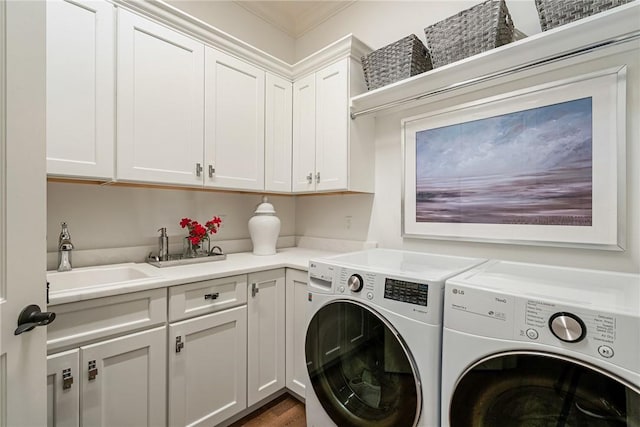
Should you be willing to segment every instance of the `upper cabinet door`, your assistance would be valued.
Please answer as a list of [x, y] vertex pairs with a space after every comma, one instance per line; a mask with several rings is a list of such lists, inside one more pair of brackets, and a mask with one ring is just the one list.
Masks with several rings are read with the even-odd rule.
[[265, 142], [265, 190], [272, 191], [291, 192], [292, 162], [292, 83], [286, 80], [267, 73], [266, 78], [266, 103]]
[[315, 149], [316, 127], [316, 90], [315, 75], [312, 74], [304, 78], [296, 81], [293, 85], [293, 161], [292, 166], [293, 172], [292, 176], [294, 192], [315, 191]]
[[348, 158], [349, 140], [348, 142], [349, 122], [348, 60], [346, 59], [320, 70], [316, 74], [316, 191], [347, 189]]
[[203, 173], [204, 45], [182, 34], [119, 8], [118, 15], [117, 162], [117, 179], [188, 185], [202, 185]]
[[265, 72], [260, 69], [207, 46], [205, 68], [205, 149], [206, 171], [205, 186], [223, 188], [258, 190], [264, 190], [264, 138]]
[[47, 173], [51, 175], [111, 179], [114, 173], [114, 13], [113, 5], [105, 1], [95, 1], [76, 0], [72, 1], [52, 0], [47, 2], [47, 46], [47, 122], [46, 126], [47, 142]]

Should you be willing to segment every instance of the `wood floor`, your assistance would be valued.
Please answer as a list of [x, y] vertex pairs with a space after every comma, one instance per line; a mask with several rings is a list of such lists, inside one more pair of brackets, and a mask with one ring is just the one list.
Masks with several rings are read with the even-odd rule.
[[303, 404], [289, 394], [285, 394], [272, 401], [250, 414], [234, 423], [230, 427], [306, 427], [305, 408]]

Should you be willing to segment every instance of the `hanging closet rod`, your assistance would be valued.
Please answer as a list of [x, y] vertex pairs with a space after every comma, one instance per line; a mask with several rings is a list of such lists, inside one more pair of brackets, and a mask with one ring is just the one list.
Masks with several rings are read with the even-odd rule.
[[640, 31], [636, 31], [625, 35], [616, 37], [575, 49], [539, 60], [529, 62], [524, 64], [456, 83], [414, 96], [386, 103], [350, 114], [352, 120], [362, 115], [365, 115], [392, 108], [407, 103], [427, 98], [498, 78], [506, 76], [515, 73], [531, 69], [580, 55], [586, 54], [599, 49], [635, 40], [640, 38]]

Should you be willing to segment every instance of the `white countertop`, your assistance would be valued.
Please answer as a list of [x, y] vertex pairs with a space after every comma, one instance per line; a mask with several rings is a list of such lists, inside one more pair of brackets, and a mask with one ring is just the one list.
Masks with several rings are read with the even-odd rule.
[[[304, 248], [293, 247], [278, 249], [277, 254], [270, 256], [257, 256], [250, 253], [242, 253], [228, 254], [226, 260], [199, 263], [189, 265], [159, 268], [145, 263], [130, 264], [152, 277], [119, 283], [56, 291], [53, 282], [49, 294], [49, 306], [152, 289], [160, 288], [187, 283], [200, 281], [279, 268], [291, 268], [307, 270], [309, 259], [333, 255], [337, 252], [333, 252]], [[109, 266], [80, 268], [75, 270], [87, 270], [93, 268], [104, 268]]]

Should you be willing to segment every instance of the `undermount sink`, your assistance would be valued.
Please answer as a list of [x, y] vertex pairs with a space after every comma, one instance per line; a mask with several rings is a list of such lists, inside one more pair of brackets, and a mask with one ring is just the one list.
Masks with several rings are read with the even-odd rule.
[[65, 272], [47, 272], [47, 280], [50, 285], [50, 292], [52, 293], [108, 285], [119, 284], [144, 280], [153, 279], [157, 277], [144, 271], [139, 267], [134, 264], [126, 264], [117, 266], [95, 267], [83, 268]]

